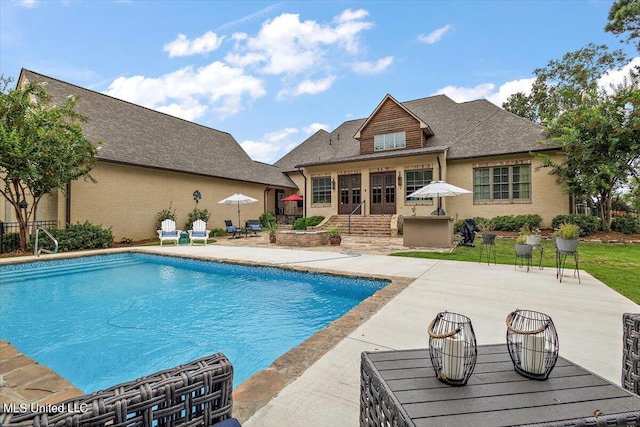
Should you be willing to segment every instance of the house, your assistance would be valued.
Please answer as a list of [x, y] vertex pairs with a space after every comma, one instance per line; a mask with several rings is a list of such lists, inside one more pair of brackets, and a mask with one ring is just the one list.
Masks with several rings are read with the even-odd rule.
[[[124, 237], [136, 240], [156, 237], [155, 226], [158, 212], [164, 209], [176, 209], [178, 228], [184, 228], [188, 214], [196, 206], [192, 195], [196, 189], [203, 195], [197, 207], [209, 210], [212, 215], [208, 225], [212, 228], [224, 228], [224, 219], [230, 219], [237, 223], [237, 207], [216, 203], [237, 192], [256, 198], [261, 202], [241, 206], [241, 221], [256, 219], [265, 211], [275, 211], [275, 200], [273, 189], [292, 191], [297, 189], [295, 183], [277, 167], [252, 160], [230, 134], [203, 126], [27, 70], [22, 69], [17, 85], [27, 82], [38, 83], [46, 82], [46, 89], [54, 103], [72, 95], [78, 96], [77, 111], [88, 117], [88, 122], [83, 125], [84, 135], [94, 143], [100, 142], [97, 164], [91, 173], [96, 183], [82, 179], [70, 182], [66, 189], [43, 199], [38, 209], [37, 220], [57, 220], [58, 225], [87, 222], [111, 228], [117, 242]], [[15, 221], [11, 206], [3, 198], [0, 202], [0, 221]]]
[[[275, 163], [293, 180], [306, 196], [305, 215], [334, 215], [391, 216], [393, 220], [411, 214], [430, 215], [440, 207], [447, 215], [460, 219], [478, 217], [491, 218], [500, 215], [539, 214], [543, 219], [543, 226], [549, 226], [554, 216], [570, 212], [570, 199], [547, 169], [538, 169], [541, 164], [531, 153], [544, 152], [557, 159], [561, 156], [556, 146], [538, 143], [544, 139], [541, 126], [506, 111], [485, 100], [457, 103], [443, 94], [401, 103], [387, 94], [368, 117], [344, 122], [331, 132], [319, 131]], [[472, 191], [472, 194], [441, 198], [441, 200], [425, 199], [410, 200], [407, 196], [433, 180], [441, 180]]]
[[[242, 206], [242, 221], [258, 218], [263, 212], [271, 212], [282, 218], [288, 214], [331, 217], [380, 218], [392, 235], [405, 215], [428, 215], [440, 208], [449, 216], [459, 219], [502, 215], [539, 214], [543, 219], [542, 226], [550, 226], [553, 216], [570, 212], [570, 199], [547, 169], [539, 169], [540, 163], [530, 153], [545, 152], [558, 160], [562, 155], [555, 146], [538, 143], [544, 138], [541, 126], [505, 111], [486, 100], [457, 103], [443, 94], [401, 103], [387, 94], [368, 117], [344, 122], [331, 132], [320, 130], [272, 165], [252, 161], [232, 135], [23, 69], [18, 82], [45, 83], [54, 103], [72, 94], [78, 97], [77, 110], [90, 119], [84, 126], [84, 134], [92, 142], [101, 142], [97, 164], [91, 173], [96, 182], [80, 180], [70, 182], [66, 189], [42, 199], [36, 219], [57, 221], [58, 225], [88, 221], [111, 228], [115, 238], [144, 239], [154, 237], [157, 213], [168, 208], [176, 210], [178, 227], [182, 227], [195, 204], [192, 195], [196, 189], [203, 195], [198, 207], [212, 212], [209, 227], [223, 228], [225, 219], [237, 220], [237, 208], [216, 202], [239, 191], [260, 201]], [[444, 198], [411, 200], [407, 196], [436, 178], [470, 190], [472, 194]], [[3, 199], [0, 203], [0, 220], [12, 221], [12, 207]], [[304, 200], [293, 205], [283, 199], [292, 194], [300, 194]]]

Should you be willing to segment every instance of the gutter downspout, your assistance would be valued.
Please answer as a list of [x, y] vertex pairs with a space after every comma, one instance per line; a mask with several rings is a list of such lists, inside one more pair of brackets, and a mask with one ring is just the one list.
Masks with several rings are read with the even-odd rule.
[[[441, 171], [441, 164], [439, 156], [440, 155], [436, 156], [436, 157], [438, 165], [438, 180], [440, 181], [442, 180]], [[437, 206], [437, 210], [439, 215], [441, 208], [441, 199], [442, 198], [438, 197]]]
[[307, 201], [306, 192], [307, 178], [302, 171], [301, 167], [297, 167], [299, 173], [300, 173], [304, 180], [304, 185], [303, 196], [304, 200], [303, 207], [303, 214], [305, 218], [307, 215]]
[[267, 186], [264, 191], [263, 194], [263, 213], [266, 213], [267, 211], [267, 207], [268, 203], [267, 202], [267, 198], [268, 194], [270, 191], [271, 190], [269, 186]]

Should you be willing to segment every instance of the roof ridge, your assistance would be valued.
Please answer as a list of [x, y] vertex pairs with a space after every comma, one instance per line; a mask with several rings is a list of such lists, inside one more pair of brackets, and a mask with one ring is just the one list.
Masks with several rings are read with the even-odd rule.
[[61, 83], [105, 97], [139, 108], [147, 110], [153, 113], [160, 114], [176, 120], [179, 120], [194, 125], [206, 128], [207, 129], [212, 130], [229, 135], [235, 140], [232, 134], [226, 131], [224, 131], [195, 122], [188, 120], [141, 105], [94, 90], [90, 89], [53, 77], [22, 67], [21, 75], [23, 71], [24, 71], [38, 75]]
[[461, 140], [461, 139], [475, 130], [486, 122], [487, 120], [496, 115], [500, 113], [500, 109], [501, 108], [497, 107], [496, 108], [493, 112], [482, 119], [480, 119], [476, 125], [472, 126], [465, 132], [460, 135], [457, 139], [452, 142], [452, 144], [454, 144]]

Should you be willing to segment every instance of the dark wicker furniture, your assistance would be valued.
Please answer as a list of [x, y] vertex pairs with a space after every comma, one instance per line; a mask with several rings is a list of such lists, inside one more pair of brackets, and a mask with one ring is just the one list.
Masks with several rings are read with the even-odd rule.
[[640, 397], [588, 371], [560, 356], [552, 373], [546, 381], [530, 380], [516, 373], [505, 344], [479, 346], [476, 369], [465, 387], [452, 387], [439, 382], [433, 374], [428, 349], [374, 352], [362, 352], [360, 410], [360, 427], [449, 426], [501, 426], [524, 425], [567, 426], [615, 426], [640, 425]]
[[626, 389], [636, 394], [640, 395], [640, 313], [625, 313], [623, 316], [623, 350], [622, 373], [622, 386]]
[[233, 370], [232, 365], [222, 353], [217, 353], [211, 356], [199, 359], [189, 363], [107, 389], [52, 405], [56, 412], [32, 411], [22, 411], [16, 405], [16, 412], [0, 412], [0, 425], [4, 427], [33, 425], [41, 427], [54, 426], [58, 427], [107, 426], [111, 427], [130, 426], [191, 426], [206, 427], [231, 417]]

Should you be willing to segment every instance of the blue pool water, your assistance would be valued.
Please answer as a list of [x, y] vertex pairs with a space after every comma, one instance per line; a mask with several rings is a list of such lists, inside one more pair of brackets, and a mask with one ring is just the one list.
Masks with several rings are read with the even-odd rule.
[[217, 352], [224, 352], [235, 367], [234, 386], [238, 385], [254, 373], [269, 366], [275, 359], [342, 315], [389, 282], [290, 271], [274, 268], [248, 266], [143, 254], [116, 254], [4, 266], [0, 268], [0, 337], [9, 341], [23, 353], [60, 374], [85, 392], [89, 393], [184, 363]]

